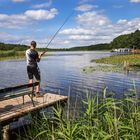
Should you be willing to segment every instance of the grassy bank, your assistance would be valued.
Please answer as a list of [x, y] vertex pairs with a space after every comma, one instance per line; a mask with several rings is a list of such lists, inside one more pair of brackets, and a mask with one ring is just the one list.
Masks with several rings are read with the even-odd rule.
[[101, 63], [108, 64], [118, 65], [123, 66], [125, 62], [126, 64], [126, 62], [131, 66], [137, 66], [135, 65], [140, 66], [140, 54], [130, 54], [128, 55], [115, 55], [105, 58], [98, 59], [96, 60], [92, 60], [91, 62]]
[[23, 51], [19, 51], [12, 50], [8, 51], [0, 51], [0, 60], [14, 59], [18, 59], [26, 57], [25, 56], [25, 52]]
[[83, 72], [87, 74], [91, 73], [95, 71], [108, 72], [124, 72], [124, 70], [128, 70], [131, 71], [136, 70], [140, 70], [140, 54], [129, 54], [125, 55], [113, 55], [109, 57], [98, 59], [93, 60], [90, 62], [95, 62], [99, 65], [93, 66], [87, 66], [82, 69], [82, 73]]
[[118, 100], [112, 97], [108, 97], [106, 93], [106, 88], [103, 93], [103, 97], [98, 98], [98, 93], [95, 97], [88, 95], [86, 100], [83, 100], [83, 106], [85, 111], [81, 111], [78, 116], [69, 118], [66, 117], [67, 115], [68, 110], [65, 111], [63, 116], [61, 119], [60, 108], [54, 109], [55, 114], [50, 121], [49, 115], [45, 114], [39, 119], [33, 118], [33, 121], [31, 125], [27, 130], [25, 135], [21, 137], [19, 135], [19, 139], [34, 140], [89, 140], [139, 140], [140, 138], [140, 107], [138, 99], [137, 94], [134, 89], [130, 94], [126, 95], [124, 99]]
[[[11, 50], [9, 51], [0, 51], [0, 60], [4, 60], [15, 59], [24, 59], [25, 57], [25, 51], [19, 51]], [[51, 56], [54, 54], [45, 54], [47, 55], [43, 55], [46, 56]]]

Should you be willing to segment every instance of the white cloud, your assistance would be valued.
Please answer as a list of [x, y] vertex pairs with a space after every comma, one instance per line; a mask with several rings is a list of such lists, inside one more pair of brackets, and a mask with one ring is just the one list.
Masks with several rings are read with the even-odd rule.
[[110, 23], [111, 21], [105, 16], [98, 13], [94, 11], [90, 12], [87, 12], [83, 14], [78, 15], [76, 19], [77, 19], [77, 21], [79, 24], [87, 27], [88, 26], [92, 27], [93, 26], [104, 26]]
[[66, 29], [60, 32], [61, 34], [70, 35], [68, 34], [77, 35], [83, 34], [84, 36], [84, 34], [87, 35], [92, 35], [96, 33], [94, 32], [90, 29], [78, 28], [74, 28], [70, 29]]
[[83, 4], [79, 6], [74, 10], [85, 12], [85, 11], [89, 11], [93, 9], [93, 8], [97, 8], [98, 6], [97, 5]]
[[90, 12], [86, 12], [83, 14], [78, 15], [76, 19], [78, 24], [77, 23], [77, 27], [73, 28], [65, 29], [59, 33], [70, 41], [69, 45], [71, 48], [73, 44], [73, 46], [88, 45], [102, 43], [107, 43], [111, 42], [114, 38], [122, 34], [127, 34], [133, 32], [138, 29], [140, 29], [140, 18], [135, 18], [131, 20], [121, 19], [120, 19], [115, 23], [113, 24], [110, 20], [109, 18], [102, 14], [94, 11]]
[[0, 27], [9, 28], [21, 28], [25, 25], [29, 25], [35, 22], [36, 21], [45, 20], [49, 20], [54, 18], [58, 13], [57, 9], [53, 8], [49, 10], [28, 10], [26, 11], [22, 14], [6, 15], [8, 14], [0, 14]]
[[80, 40], [88, 40], [93, 39], [93, 36], [87, 35], [73, 35], [69, 36], [69, 39]]
[[47, 0], [49, 1], [44, 3], [32, 5], [33, 8], [43, 8], [48, 7], [52, 4], [52, 0]]
[[26, 17], [28, 17], [34, 20], [47, 20], [51, 19], [55, 17], [56, 14], [57, 16], [58, 11], [57, 13], [57, 9], [53, 8], [49, 11], [45, 10], [28, 10], [24, 13]]
[[12, 0], [12, 2], [17, 2], [15, 3], [21, 2], [25, 2], [25, 0]]
[[130, 0], [130, 2], [135, 3], [140, 3], [140, 0]]
[[125, 19], [121, 19], [117, 21], [117, 24], [121, 25], [125, 25], [128, 21]]
[[4, 32], [0, 32], [0, 42], [8, 43], [19, 44], [28, 44], [27, 41], [28, 40], [32, 38], [28, 36], [20, 36], [16, 35], [18, 36]]

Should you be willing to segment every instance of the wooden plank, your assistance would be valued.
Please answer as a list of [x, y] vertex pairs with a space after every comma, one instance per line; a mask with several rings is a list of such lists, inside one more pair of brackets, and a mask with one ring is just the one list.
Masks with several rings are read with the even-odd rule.
[[14, 92], [14, 91], [23, 89], [33, 87], [38, 85], [40, 83], [38, 82], [34, 82], [36, 83], [25, 84], [12, 87], [4, 88], [5, 89], [0, 89], [0, 93]]
[[16, 118], [18, 118], [29, 113], [30, 111], [30, 113], [40, 109], [48, 107], [53, 105], [60, 101], [65, 101], [69, 98], [66, 96], [64, 96], [55, 94], [47, 93], [46, 95], [45, 93], [43, 97], [35, 98], [37, 97], [32, 98], [34, 99], [35, 107], [32, 106], [32, 103], [29, 96], [27, 95], [25, 96], [24, 101], [25, 102], [23, 106], [22, 102], [23, 104], [23, 100], [22, 97], [18, 97], [13, 99], [5, 100], [0, 102], [0, 121], [2, 124], [8, 122], [12, 121]]
[[16, 98], [20, 96], [27, 95], [31, 95], [32, 93], [32, 91], [26, 90], [22, 91], [17, 93], [5, 94], [0, 95], [0, 101], [7, 100], [12, 98]]

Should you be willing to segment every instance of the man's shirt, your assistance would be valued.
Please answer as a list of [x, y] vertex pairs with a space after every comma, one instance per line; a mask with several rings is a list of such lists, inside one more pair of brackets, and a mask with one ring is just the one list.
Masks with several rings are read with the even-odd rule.
[[36, 66], [37, 66], [37, 62], [39, 62], [39, 56], [37, 51], [31, 49], [27, 49], [29, 50], [26, 50], [26, 56], [27, 62], [27, 66], [33, 66], [31, 67]]

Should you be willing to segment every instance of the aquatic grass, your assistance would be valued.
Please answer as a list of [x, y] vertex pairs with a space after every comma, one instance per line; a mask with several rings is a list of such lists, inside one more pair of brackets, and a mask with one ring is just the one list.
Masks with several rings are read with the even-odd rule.
[[[0, 60], [4, 60], [17, 59], [25, 59], [25, 51], [17, 51], [15, 50], [3, 51], [0, 50]], [[53, 56], [53, 54], [45, 54], [47, 55], [43, 55], [46, 56]]]
[[82, 69], [82, 72], [86, 74], [89, 74], [95, 72], [119, 72], [117, 73], [123, 72], [123, 68], [119, 66], [111, 65], [97, 65], [95, 66], [87, 66]]
[[9, 51], [0, 51], [0, 60], [11, 59], [15, 59], [24, 58], [25, 56], [25, 51], [19, 51], [11, 50]]
[[[123, 99], [117, 99], [113, 97], [113, 94], [110, 98], [108, 95], [106, 87], [103, 92], [102, 96], [97, 95], [93, 96], [93, 95], [89, 93], [87, 94], [87, 98], [82, 101], [84, 108], [85, 109], [81, 110], [81, 115], [75, 116], [76, 117], [71, 116], [67, 118], [67, 107], [66, 105], [65, 110], [62, 117], [61, 111], [61, 107], [58, 105], [57, 107], [53, 108], [54, 114], [50, 117], [52, 118], [48, 117], [48, 113], [43, 113], [42, 117], [41, 118], [33, 119], [32, 122], [31, 126], [28, 127], [26, 138], [25, 136], [24, 139], [29, 140], [60, 140], [58, 139], [65, 140], [122, 140], [139, 140], [140, 138], [140, 109], [139, 98], [136, 94], [136, 90], [134, 85], [134, 88], [131, 93], [133, 94], [130, 97], [130, 93], [125, 95]], [[74, 112], [77, 109], [75, 108]]]
[[120, 55], [112, 55], [112, 56], [99, 59], [90, 60], [92, 61], [90, 62], [95, 62], [99, 65], [91, 66], [87, 66], [82, 69], [82, 72], [87, 74], [91, 74], [90, 73], [98, 71], [103, 72], [115, 72], [120, 73], [124, 72], [125, 69], [125, 72], [128, 71], [140, 70], [140, 54], [122, 54]]
[[102, 63], [107, 64], [111, 64], [119, 66], [123, 66], [124, 65], [124, 61], [127, 61], [128, 62], [130, 66], [136, 65], [140, 66], [140, 60], [139, 62], [140, 58], [140, 54], [124, 54], [126, 55], [122, 54], [124, 55], [120, 54], [122, 55], [113, 55], [109, 57], [99, 59], [93, 60], [90, 62]]

